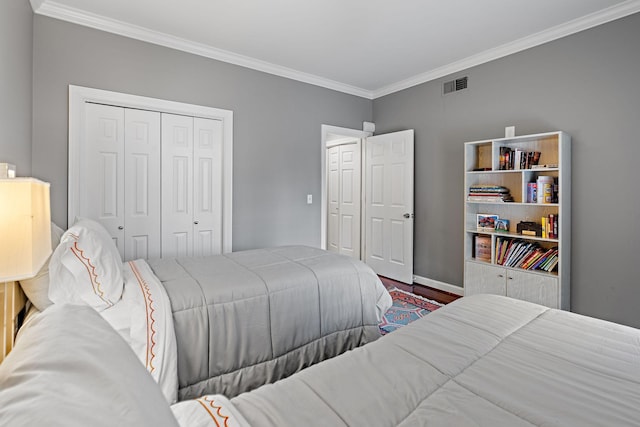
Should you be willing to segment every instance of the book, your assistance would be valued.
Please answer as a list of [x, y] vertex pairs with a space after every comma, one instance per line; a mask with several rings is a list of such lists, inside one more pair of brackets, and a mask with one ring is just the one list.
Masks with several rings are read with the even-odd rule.
[[479, 260], [490, 262], [491, 260], [491, 236], [487, 235], [475, 235], [475, 258]]
[[514, 169], [518, 170], [521, 169], [525, 169], [526, 167], [526, 158], [527, 154], [524, 150], [518, 149], [516, 149], [514, 153]]
[[499, 166], [500, 170], [510, 170], [514, 169], [515, 154], [514, 150], [508, 147], [500, 147], [500, 154], [499, 161], [500, 159]]
[[541, 154], [542, 153], [538, 151], [534, 151], [529, 153], [530, 157], [529, 156], [527, 168], [532, 169], [538, 165]]
[[531, 269], [532, 266], [545, 254], [545, 250], [541, 247], [537, 247], [531, 254], [531, 255], [526, 258], [521, 264], [521, 268], [526, 269]]
[[493, 193], [508, 193], [510, 192], [509, 188], [503, 186], [495, 185], [473, 185], [469, 187], [469, 193], [486, 193], [484, 192]]
[[540, 265], [546, 261], [556, 250], [552, 248], [544, 252], [540, 258], [531, 265], [530, 269], [535, 270], [533, 269], [538, 269]]
[[508, 265], [514, 267], [518, 266], [521, 261], [532, 249], [533, 243], [526, 243], [522, 245], [521, 246], [521, 247], [517, 253], [516, 253], [512, 259]]
[[507, 266], [511, 266], [515, 265], [521, 254], [529, 244], [525, 242], [520, 240], [515, 243], [514, 242], [514, 247], [512, 251], [508, 256], [506, 261], [504, 265]]
[[510, 257], [514, 250], [514, 247], [517, 246], [516, 240], [512, 239], [511, 239], [504, 255], [502, 261], [501, 265], [506, 265], [507, 261]]
[[558, 233], [559, 229], [558, 214], [549, 214], [546, 216], [541, 217], [541, 232], [540, 237], [548, 239], [558, 239], [559, 237]]
[[502, 251], [502, 256], [501, 260], [500, 265], [504, 265], [509, 255], [513, 249], [514, 241], [514, 239], [509, 239], [509, 240], [506, 245], [502, 248], [501, 253]]

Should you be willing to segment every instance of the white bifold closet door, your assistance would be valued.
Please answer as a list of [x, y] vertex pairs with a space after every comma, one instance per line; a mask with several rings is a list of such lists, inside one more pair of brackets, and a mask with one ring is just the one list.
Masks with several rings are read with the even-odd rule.
[[105, 227], [114, 240], [123, 260], [158, 257], [201, 256], [221, 253], [223, 248], [222, 214], [223, 210], [223, 130], [222, 121], [98, 104], [86, 103], [85, 140], [80, 149], [79, 216], [97, 220]]
[[205, 256], [222, 252], [222, 189], [223, 179], [222, 148], [223, 138], [221, 121], [217, 120], [162, 113], [162, 245], [162, 256]]
[[89, 103], [86, 107], [85, 143], [81, 146], [79, 216], [97, 220], [104, 226], [113, 238], [123, 260], [160, 256], [160, 189], [159, 185], [160, 171], [160, 113]]

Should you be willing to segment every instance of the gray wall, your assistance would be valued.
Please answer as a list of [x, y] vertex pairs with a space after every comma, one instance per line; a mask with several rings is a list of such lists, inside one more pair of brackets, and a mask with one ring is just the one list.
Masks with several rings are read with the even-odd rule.
[[29, 2], [24, 0], [2, 0], [0, 4], [0, 127], [2, 134], [0, 141], [0, 162], [6, 162], [16, 165], [18, 176], [30, 176], [31, 172], [32, 95], [32, 66], [33, 14]]
[[[233, 250], [288, 244], [306, 244], [320, 246], [320, 232], [321, 124], [361, 129], [362, 122], [372, 120], [372, 102], [361, 98], [142, 42], [36, 15], [34, 19], [34, 84], [33, 171], [52, 184], [52, 214], [55, 222], [65, 226], [67, 219], [67, 182], [68, 84], [234, 110]], [[313, 194], [314, 204], [306, 205], [306, 194]]]
[[[360, 128], [363, 120], [375, 120], [378, 134], [412, 127], [416, 132], [416, 184], [415, 271], [417, 275], [457, 285], [462, 285], [463, 141], [503, 136], [505, 126], [515, 125], [517, 134], [564, 130], [573, 136], [573, 185], [572, 310], [639, 327], [640, 288], [634, 266], [640, 261], [640, 207], [636, 174], [632, 173], [640, 158], [640, 87], [635, 80], [640, 73], [640, 14], [611, 23], [468, 70], [470, 81], [469, 90], [442, 98], [441, 79], [371, 101], [43, 17], [34, 18], [33, 129], [33, 174], [51, 182], [54, 221], [66, 224], [67, 152], [67, 86], [73, 84], [234, 110], [234, 250], [291, 243], [319, 244], [320, 124]], [[305, 205], [306, 193], [314, 194], [314, 205]], [[9, 47], [2, 46], [1, 56], [13, 57]], [[16, 121], [28, 120], [29, 112], [22, 112]]]
[[415, 274], [457, 285], [463, 283], [463, 142], [504, 136], [504, 126], [515, 125], [517, 135], [558, 130], [564, 130], [572, 136], [572, 258], [571, 305], [572, 311], [640, 327], [640, 285], [638, 268], [640, 263], [640, 193], [638, 188], [640, 156], [640, 14], [636, 14], [469, 70], [449, 77], [469, 76], [469, 90], [445, 96], [440, 95], [445, 78], [376, 99], [373, 108], [377, 134], [413, 127], [416, 133], [415, 212]]

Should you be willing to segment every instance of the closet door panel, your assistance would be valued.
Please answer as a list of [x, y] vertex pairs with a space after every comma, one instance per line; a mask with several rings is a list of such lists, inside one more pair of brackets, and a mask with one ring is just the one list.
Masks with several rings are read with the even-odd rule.
[[222, 198], [223, 168], [222, 161], [223, 157], [222, 146], [223, 138], [221, 121], [217, 120], [198, 118], [194, 118], [194, 185], [193, 189], [194, 199], [193, 219], [194, 227], [194, 256], [204, 256], [222, 253]]
[[162, 113], [161, 118], [162, 140], [161, 144], [162, 148], [162, 218], [161, 222], [162, 236], [162, 257], [187, 256], [193, 256], [193, 232], [194, 228], [193, 207], [193, 118], [191, 117]]
[[80, 194], [79, 216], [94, 219], [101, 223], [112, 237], [121, 255], [124, 255], [124, 181], [124, 137], [125, 133], [124, 118], [124, 108], [104, 105], [87, 103], [86, 108], [86, 115], [85, 142], [80, 148], [80, 166], [82, 179], [79, 184]]
[[126, 187], [125, 191], [124, 260], [128, 260], [142, 258], [161, 257], [161, 225], [160, 174], [161, 150], [160, 113], [141, 110], [125, 109], [125, 177]]

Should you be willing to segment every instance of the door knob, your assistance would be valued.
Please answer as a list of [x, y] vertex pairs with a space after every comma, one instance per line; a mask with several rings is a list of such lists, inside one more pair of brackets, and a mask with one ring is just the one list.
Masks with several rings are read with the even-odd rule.
[[198, 221], [194, 221], [194, 224], [197, 225], [200, 223]]
[[414, 215], [409, 213], [406, 213], [402, 216], [407, 219], [415, 217], [414, 216]]
[[119, 231], [120, 230], [123, 230], [125, 228], [122, 226], [118, 226]]

